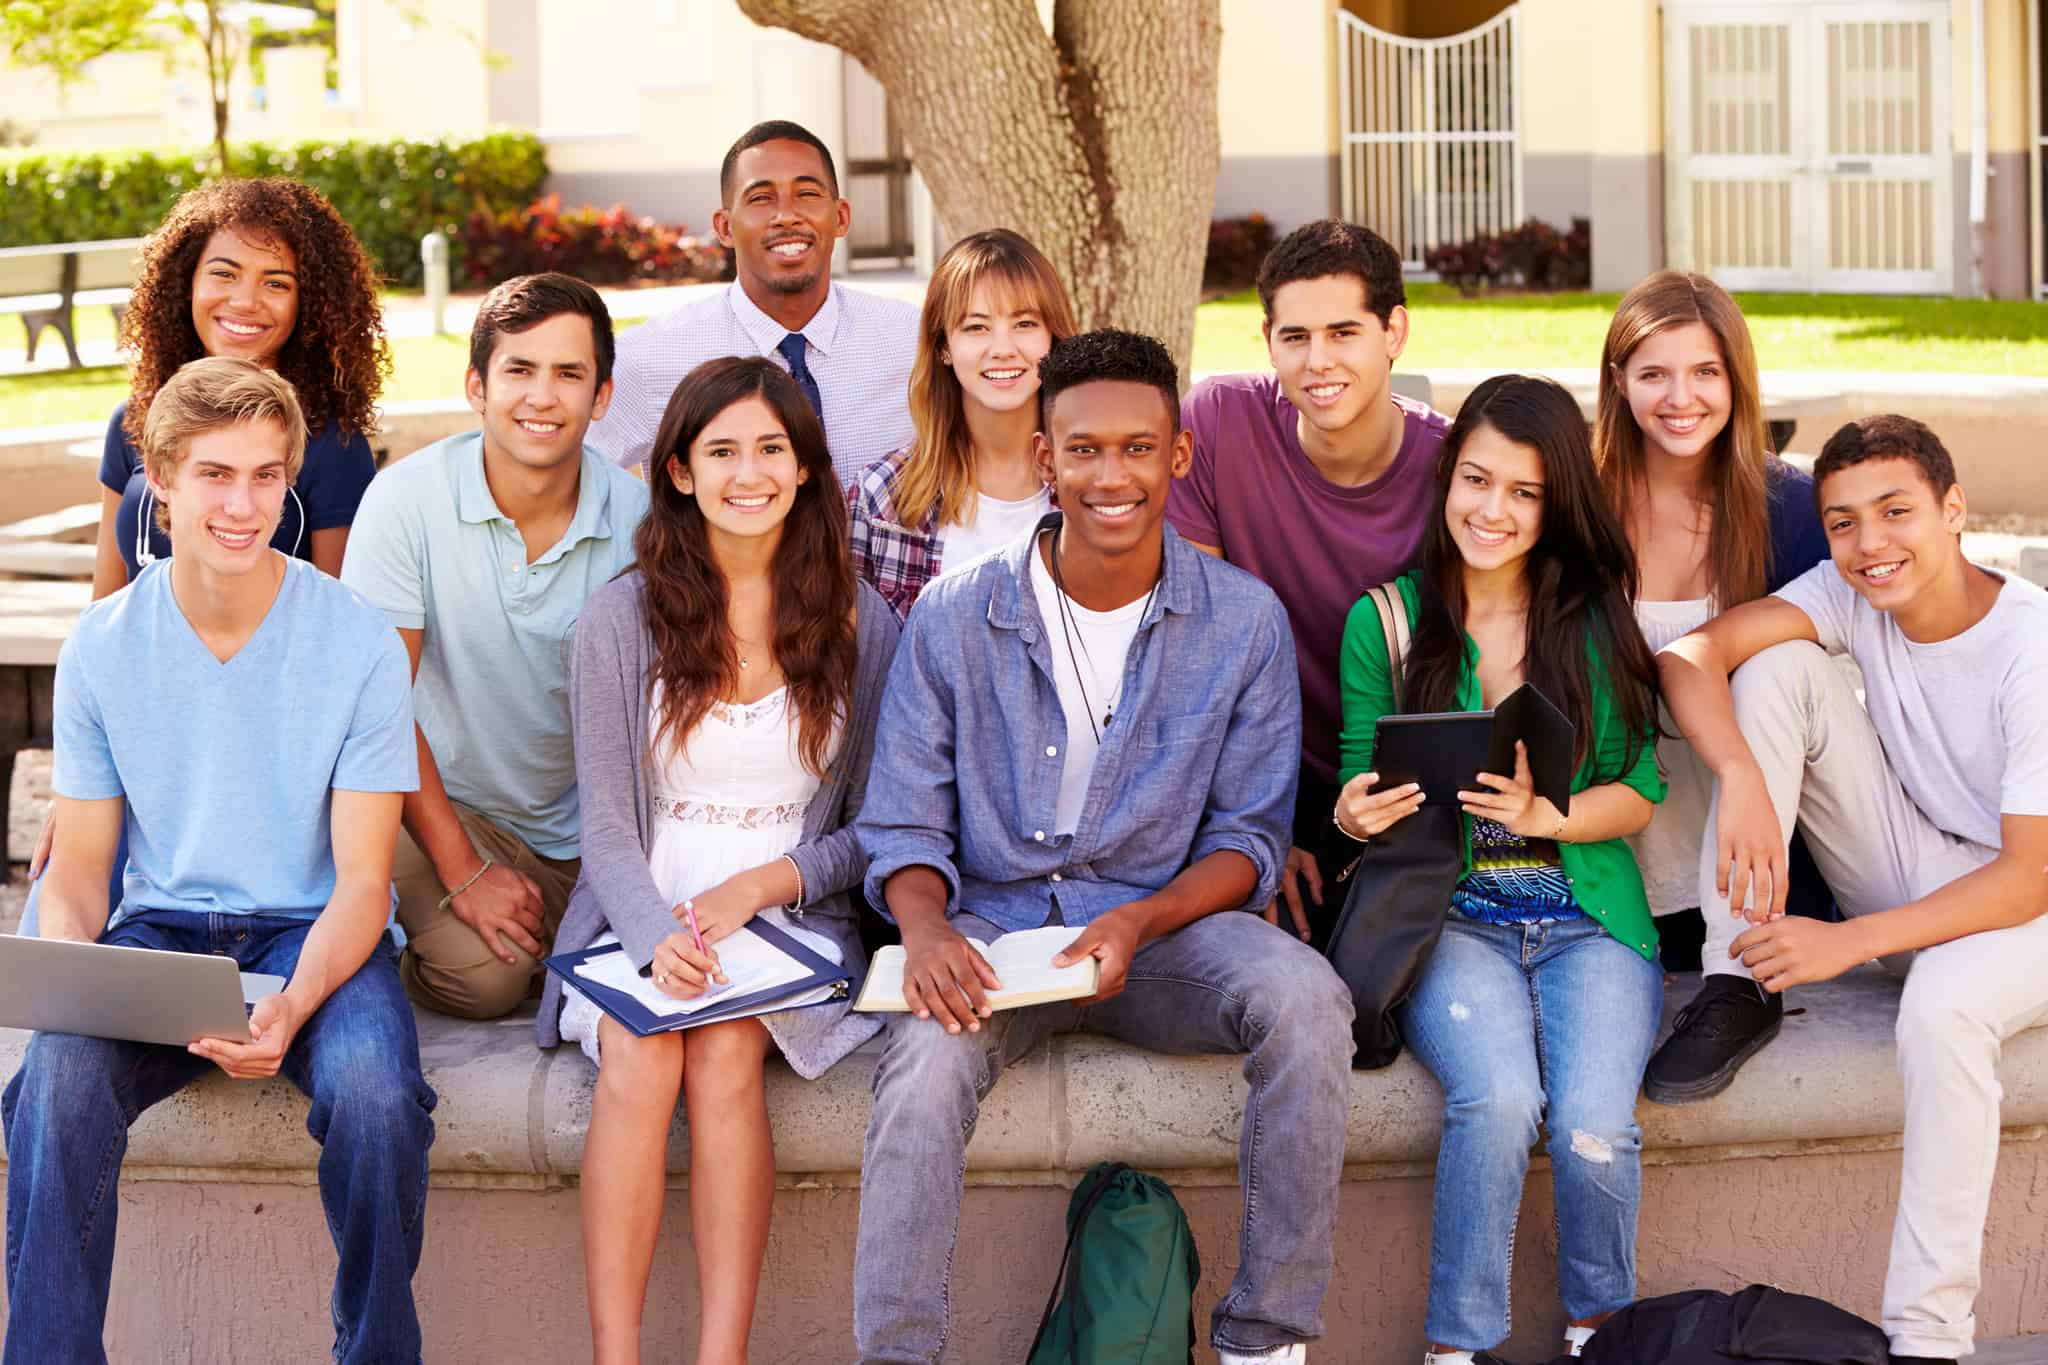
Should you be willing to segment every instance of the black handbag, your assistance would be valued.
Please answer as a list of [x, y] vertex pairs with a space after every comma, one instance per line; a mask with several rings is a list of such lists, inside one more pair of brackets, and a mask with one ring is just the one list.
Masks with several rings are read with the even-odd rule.
[[[1456, 806], [1427, 804], [1362, 845], [1358, 859], [1342, 876], [1350, 883], [1325, 954], [1350, 989], [1354, 1003], [1354, 1069], [1380, 1069], [1395, 1062], [1403, 1046], [1394, 1012], [1411, 992], [1442, 931], [1450, 899], [1464, 868], [1462, 817]], [[1398, 706], [1409, 636], [1407, 616], [1398, 591], [1390, 584], [1369, 590], [1385, 633], [1393, 691]]]

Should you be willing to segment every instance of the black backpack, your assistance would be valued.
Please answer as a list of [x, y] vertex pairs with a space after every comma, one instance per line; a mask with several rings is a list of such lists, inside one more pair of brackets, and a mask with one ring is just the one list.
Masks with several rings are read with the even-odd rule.
[[1823, 1300], [1753, 1284], [1734, 1295], [1711, 1290], [1694, 1290], [1641, 1300], [1615, 1314], [1586, 1344], [1580, 1365], [1888, 1365], [1888, 1341], [1879, 1327]]

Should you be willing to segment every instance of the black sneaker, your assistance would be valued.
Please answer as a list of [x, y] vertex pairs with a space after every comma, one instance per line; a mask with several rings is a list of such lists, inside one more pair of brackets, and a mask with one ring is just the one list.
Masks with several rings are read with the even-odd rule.
[[1742, 1065], [1777, 1035], [1783, 1016], [1782, 996], [1768, 993], [1748, 978], [1725, 974], [1707, 976], [1695, 998], [1678, 1014], [1672, 1034], [1652, 1057], [1645, 1072], [1644, 1093], [1659, 1104], [1674, 1105], [1704, 1100], [1725, 1091]]

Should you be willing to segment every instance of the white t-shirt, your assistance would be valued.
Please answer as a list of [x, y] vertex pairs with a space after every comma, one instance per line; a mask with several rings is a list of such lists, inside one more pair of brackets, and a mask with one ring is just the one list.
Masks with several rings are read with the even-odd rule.
[[1935, 825], [1949, 833], [1995, 849], [2001, 845], [1999, 815], [2048, 815], [2048, 592], [2019, 577], [1989, 571], [2003, 583], [1991, 610], [1977, 623], [1953, 638], [1924, 645], [1907, 639], [1894, 619], [1860, 597], [1831, 562], [1823, 562], [1775, 594], [1806, 612], [1824, 649], [1851, 654], [1864, 674], [1866, 706], [1892, 768], [1908, 794]]
[[1050, 508], [1050, 490], [1042, 487], [1034, 495], [1018, 500], [1002, 500], [978, 491], [976, 514], [972, 524], [946, 525], [940, 532], [939, 572], [932, 581], [948, 577], [971, 566], [988, 554], [1007, 547], [1029, 534]]
[[1029, 557], [1032, 581], [1053, 661], [1055, 683], [1066, 720], [1067, 734], [1054, 827], [1055, 834], [1071, 834], [1077, 827], [1099, 745], [1097, 730], [1120, 699], [1127, 653], [1150, 600], [1146, 595], [1108, 612], [1095, 612], [1066, 598], [1067, 622], [1062, 621], [1061, 596], [1036, 546]]

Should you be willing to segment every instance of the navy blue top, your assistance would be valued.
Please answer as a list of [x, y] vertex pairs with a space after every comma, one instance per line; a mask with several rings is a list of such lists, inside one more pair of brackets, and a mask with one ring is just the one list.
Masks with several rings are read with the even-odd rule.
[[1813, 479], [1799, 468], [1774, 458], [1767, 464], [1767, 486], [1769, 498], [1770, 561], [1766, 591], [1772, 593], [1831, 556], [1815, 502]]
[[[330, 421], [322, 431], [310, 438], [302, 468], [287, 497], [272, 547], [308, 562], [312, 561], [311, 532], [351, 525], [362, 498], [376, 472], [374, 455], [366, 437], [360, 433], [344, 439], [337, 424]], [[117, 543], [132, 583], [140, 571], [137, 533], [147, 491], [141, 454], [123, 430], [126, 401], [116, 406], [108, 426], [99, 473], [101, 485], [122, 496], [115, 522]], [[148, 549], [156, 559], [166, 559], [173, 553], [168, 534], [156, 526], [152, 511], [148, 526]]]

